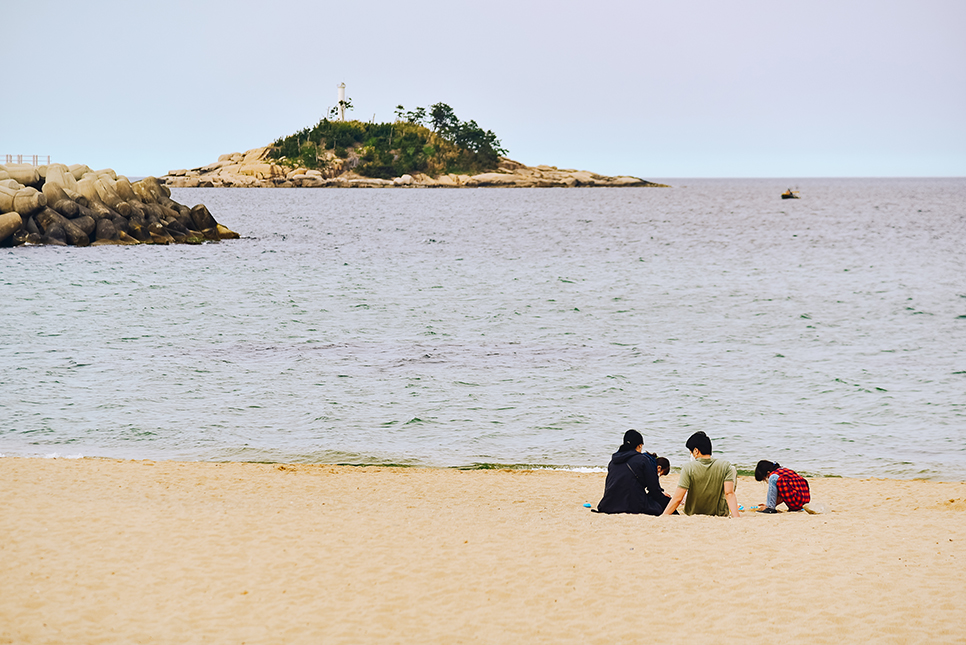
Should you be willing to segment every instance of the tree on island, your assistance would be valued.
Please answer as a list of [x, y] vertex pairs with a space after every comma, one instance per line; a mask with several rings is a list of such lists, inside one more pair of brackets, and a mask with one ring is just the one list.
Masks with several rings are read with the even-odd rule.
[[443, 103], [437, 103], [430, 107], [430, 117], [433, 131], [442, 134], [452, 132], [459, 128], [459, 120], [451, 107]]
[[[419, 172], [435, 177], [446, 173], [477, 173], [496, 169], [502, 156], [508, 154], [494, 133], [479, 126], [475, 120], [461, 122], [451, 107], [443, 103], [437, 103], [428, 109], [420, 107], [408, 111], [400, 104], [395, 109], [396, 121], [392, 123], [365, 123], [358, 121], [340, 121], [324, 118], [316, 125], [275, 141], [270, 152], [271, 157], [286, 165], [323, 169], [337, 165], [339, 170], [351, 169], [364, 177], [387, 178]], [[351, 109], [351, 103], [346, 101], [347, 109]], [[426, 127], [427, 119], [432, 128]]]
[[332, 107], [329, 111], [328, 117], [332, 119], [336, 119], [339, 115], [339, 110], [340, 106], [343, 110], [343, 113], [347, 112], [353, 109], [353, 106], [351, 102], [351, 98], [346, 98], [346, 99], [338, 101], [336, 106]]

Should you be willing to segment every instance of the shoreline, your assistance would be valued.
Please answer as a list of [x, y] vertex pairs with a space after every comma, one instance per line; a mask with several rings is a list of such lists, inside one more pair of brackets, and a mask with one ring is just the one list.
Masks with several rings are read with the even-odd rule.
[[[1, 508], [0, 643], [99, 642], [253, 642], [257, 643], [462, 642], [613, 643], [658, 629], [663, 639], [738, 637], [750, 642], [963, 642], [959, 615], [966, 596], [966, 483], [838, 478], [810, 479], [813, 497], [831, 509], [823, 515], [743, 513], [741, 519], [594, 514], [582, 505], [597, 503], [603, 491], [604, 473], [232, 463], [15, 458], [0, 458]], [[742, 476], [737, 491], [742, 505], [761, 502], [762, 485]], [[661, 480], [667, 490], [677, 481], [673, 473]]]
[[229, 153], [220, 155], [217, 161], [190, 169], [182, 168], [169, 171], [158, 179], [167, 186], [192, 188], [196, 187], [305, 188], [470, 188], [495, 187], [516, 188], [553, 187], [567, 188], [584, 187], [670, 187], [629, 175], [607, 176], [585, 170], [565, 169], [547, 165], [529, 166], [502, 156], [497, 166], [486, 172], [471, 174], [450, 173], [433, 176], [418, 171], [386, 179], [364, 176], [354, 172], [355, 165], [332, 157], [333, 167], [322, 170], [290, 165], [270, 156], [271, 146], [250, 149], [244, 153]]
[[[44, 455], [6, 455], [0, 452], [0, 459], [53, 460], [98, 460], [122, 462], [178, 463], [191, 464], [227, 464], [248, 465], [365, 468], [384, 468], [471, 471], [536, 472], [546, 471], [598, 474], [607, 472], [607, 463], [597, 466], [582, 466], [551, 464], [497, 463], [482, 462], [463, 465], [451, 465], [411, 464], [396, 462], [376, 463], [354, 462], [308, 462], [213, 460], [165, 459], [148, 457], [136, 458], [100, 456], [48, 454]], [[847, 475], [816, 472], [795, 468], [796, 472], [809, 479], [828, 479], [902, 481], [910, 481], [949, 484], [966, 483], [966, 479], [922, 477], [901, 477], [884, 474]], [[736, 467], [739, 477], [754, 478], [754, 466], [743, 467], [728, 459]], [[669, 477], [676, 477], [680, 472], [680, 466], [672, 464]]]

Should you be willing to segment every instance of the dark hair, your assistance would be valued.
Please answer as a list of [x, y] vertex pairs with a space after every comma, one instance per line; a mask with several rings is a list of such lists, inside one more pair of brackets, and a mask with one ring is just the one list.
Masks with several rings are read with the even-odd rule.
[[670, 472], [670, 464], [669, 460], [665, 457], [657, 457], [656, 462], [657, 467], [660, 475], [661, 471]]
[[755, 477], [756, 481], [763, 481], [772, 472], [781, 467], [779, 463], [765, 460], [760, 460], [757, 465], [755, 471]]
[[695, 433], [686, 441], [686, 447], [691, 453], [696, 447], [702, 455], [712, 455], [712, 443], [710, 438], [702, 430]]
[[644, 443], [644, 440], [641, 434], [637, 431], [633, 429], [630, 429], [624, 433], [623, 443], [617, 452], [624, 452], [630, 450], [636, 450], [636, 448]]

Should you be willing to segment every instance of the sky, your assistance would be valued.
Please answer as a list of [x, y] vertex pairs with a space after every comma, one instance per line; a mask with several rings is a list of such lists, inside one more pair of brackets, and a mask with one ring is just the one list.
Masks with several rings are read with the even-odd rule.
[[159, 175], [216, 161], [219, 155], [262, 146], [318, 122], [337, 101], [337, 85], [344, 81], [354, 108], [349, 118], [390, 122], [399, 103], [408, 109], [444, 102], [460, 117], [495, 132], [515, 161], [647, 178], [700, 177], [829, 177], [966, 176], [966, 3], [961, 0], [814, 0], [798, 3], [775, 0], [647, 0], [446, 2], [205, 0], [145, 2], [31, 0], [5, 3], [1, 9], [6, 81], [0, 95], [0, 154], [51, 155], [52, 161], [110, 168], [129, 176]]

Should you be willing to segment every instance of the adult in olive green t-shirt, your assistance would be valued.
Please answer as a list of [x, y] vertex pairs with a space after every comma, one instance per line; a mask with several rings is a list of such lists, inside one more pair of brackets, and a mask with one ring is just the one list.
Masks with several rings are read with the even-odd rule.
[[686, 495], [684, 513], [688, 515], [697, 514], [740, 517], [735, 493], [736, 479], [736, 469], [726, 460], [713, 458], [711, 440], [704, 432], [698, 432], [691, 436], [686, 444], [694, 459], [683, 466], [677, 487], [663, 514], [668, 515], [674, 512]]

